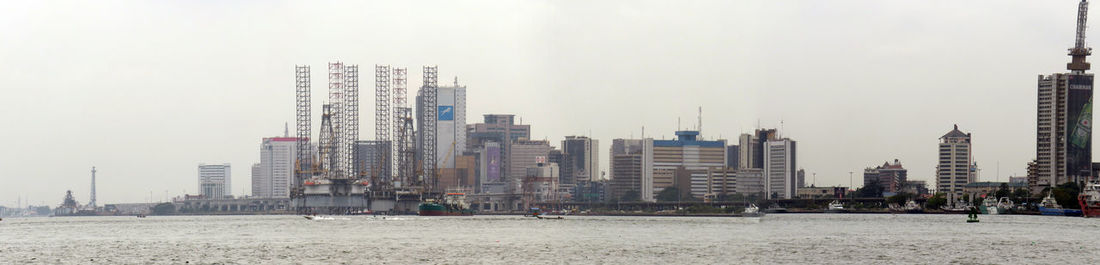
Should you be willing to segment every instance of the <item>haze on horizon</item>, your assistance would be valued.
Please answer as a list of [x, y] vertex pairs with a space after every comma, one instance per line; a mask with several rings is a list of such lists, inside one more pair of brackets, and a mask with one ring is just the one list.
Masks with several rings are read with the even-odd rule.
[[[397, 2], [293, 1], [101, 1], [91, 2], [15, 1], [0, 3], [0, 125], [0, 138], [8, 141], [0, 159], [0, 205], [13, 206], [20, 197], [34, 204], [57, 206], [67, 190], [73, 190], [79, 202], [87, 204], [90, 168], [98, 167], [98, 203], [145, 202], [197, 191], [196, 165], [200, 163], [233, 163], [233, 194], [248, 195], [251, 164], [258, 162], [260, 138], [283, 135], [286, 122], [293, 126], [293, 65], [312, 64], [315, 117], [327, 90], [323, 64], [335, 60], [363, 66], [361, 139], [373, 139], [372, 64], [408, 67], [410, 91], [419, 86], [421, 65], [439, 65], [441, 85], [457, 81], [468, 88], [467, 123], [479, 122], [483, 113], [511, 113], [532, 125], [533, 138], [547, 139], [557, 147], [565, 135], [589, 135], [600, 140], [601, 169], [606, 171], [610, 139], [646, 136], [671, 139], [679, 117], [682, 129], [694, 128], [698, 106], [703, 108], [703, 137], [732, 139], [759, 126], [777, 129], [798, 142], [798, 167], [806, 169], [808, 184], [816, 172], [816, 185], [849, 185], [848, 172], [855, 172], [854, 182], [860, 186], [862, 169], [898, 158], [909, 171], [909, 179], [933, 181], [938, 138], [956, 125], [974, 136], [974, 156], [981, 169], [980, 181], [1007, 180], [1007, 176], [1024, 175], [1026, 163], [1035, 157], [1036, 77], [1041, 74], [1065, 72], [1066, 51], [1073, 43], [1077, 1], [839, 1], [421, 1]], [[1088, 35], [1100, 38], [1091, 27]]]

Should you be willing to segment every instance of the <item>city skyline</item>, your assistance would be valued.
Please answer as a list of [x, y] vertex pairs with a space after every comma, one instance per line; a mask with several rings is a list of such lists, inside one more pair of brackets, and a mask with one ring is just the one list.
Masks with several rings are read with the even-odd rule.
[[[443, 3], [422, 13], [400, 13], [406, 4], [358, 6], [341, 11], [324, 3], [263, 6], [240, 3], [145, 3], [122, 5], [135, 13], [100, 15], [95, 4], [77, 4], [54, 10], [72, 20], [48, 21], [39, 3], [16, 3], [0, 12], [0, 33], [13, 38], [0, 39], [0, 80], [5, 80], [7, 96], [0, 98], [0, 121], [22, 129], [0, 132], [5, 139], [18, 139], [0, 158], [0, 180], [18, 184], [0, 186], [0, 205], [14, 205], [17, 196], [55, 206], [69, 189], [83, 203], [88, 201], [89, 167], [98, 167], [98, 204], [144, 201], [148, 193], [199, 194], [194, 182], [195, 167], [206, 160], [233, 164], [234, 195], [248, 195], [250, 166], [261, 161], [256, 149], [262, 138], [283, 135], [285, 123], [293, 123], [293, 65], [306, 63], [320, 70], [327, 61], [407, 67], [417, 73], [421, 65], [439, 65], [441, 86], [457, 76], [461, 85], [469, 85], [467, 120], [478, 120], [482, 114], [514, 114], [531, 128], [532, 139], [556, 143], [571, 135], [585, 135], [601, 141], [642, 138], [671, 139], [676, 129], [694, 129], [697, 107], [703, 106], [703, 139], [733, 139], [758, 127], [779, 129], [783, 136], [799, 140], [798, 166], [816, 174], [817, 185], [848, 185], [848, 173], [895, 158], [906, 162], [910, 179], [934, 182], [938, 137], [954, 123], [974, 134], [973, 157], [982, 170], [979, 182], [1024, 175], [1026, 163], [1035, 158], [1035, 75], [1064, 72], [1065, 49], [1072, 46], [1075, 1], [1000, 1], [997, 12], [979, 8], [986, 2], [912, 6], [900, 1], [814, 4], [790, 11], [781, 3], [698, 2], [685, 5], [645, 3], [595, 3], [587, 7], [532, 3], [487, 4]], [[318, 120], [325, 87], [323, 77], [313, 80], [314, 118]], [[361, 115], [360, 140], [373, 140], [373, 117]], [[361, 93], [362, 113], [372, 113], [373, 95]], [[437, 27], [439, 37], [421, 37], [420, 30]], [[408, 21], [407, 30], [384, 23], [393, 20]], [[422, 83], [414, 73], [408, 83], [411, 92]], [[601, 155], [599, 168], [609, 170], [608, 155]], [[840, 32], [825, 30], [833, 27], [854, 29]], [[374, 43], [384, 35], [395, 41]], [[353, 10], [369, 10], [361, 18]], [[77, 26], [63, 23], [86, 20]]]

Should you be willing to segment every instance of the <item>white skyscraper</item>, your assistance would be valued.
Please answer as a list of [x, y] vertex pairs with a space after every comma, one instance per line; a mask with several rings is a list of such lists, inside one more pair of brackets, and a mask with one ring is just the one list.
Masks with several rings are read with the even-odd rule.
[[439, 163], [439, 168], [454, 168], [456, 157], [462, 155], [466, 147], [466, 125], [465, 120], [466, 108], [466, 87], [457, 85], [457, 79], [454, 85], [450, 87], [444, 86], [439, 87], [437, 96], [438, 106], [437, 112], [438, 120], [436, 125], [437, 141], [436, 162]]
[[260, 150], [260, 160], [259, 167], [254, 170], [252, 184], [253, 182], [253, 191], [252, 196], [261, 197], [273, 197], [282, 198], [289, 197], [291, 182], [293, 179], [295, 167], [295, 155], [297, 151], [297, 145], [294, 137], [273, 137], [271, 138], [263, 138]]
[[769, 140], [764, 143], [763, 156], [765, 185], [764, 189], [768, 194], [769, 197], [774, 195], [778, 198], [789, 199], [796, 197], [796, 155], [795, 141], [786, 138], [777, 140]]
[[207, 198], [216, 198], [231, 197], [231, 167], [229, 163], [223, 164], [199, 164], [198, 169], [198, 178], [200, 194], [201, 195]]

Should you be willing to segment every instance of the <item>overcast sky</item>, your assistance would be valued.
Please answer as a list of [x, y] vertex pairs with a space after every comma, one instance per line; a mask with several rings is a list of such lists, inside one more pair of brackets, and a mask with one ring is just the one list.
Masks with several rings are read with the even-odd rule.
[[233, 194], [250, 194], [250, 165], [259, 161], [260, 138], [282, 135], [285, 122], [293, 123], [294, 64], [312, 64], [315, 117], [325, 95], [324, 64], [335, 59], [362, 66], [361, 139], [373, 139], [373, 64], [409, 67], [409, 88], [420, 87], [421, 65], [439, 65], [440, 84], [458, 81], [467, 87], [467, 121], [478, 122], [484, 113], [513, 113], [532, 126], [533, 137], [549, 139], [557, 147], [565, 135], [589, 134], [600, 140], [602, 170], [606, 170], [610, 139], [646, 136], [671, 138], [679, 117], [683, 128], [694, 128], [699, 105], [703, 107], [703, 136], [732, 139], [759, 126], [776, 127], [799, 143], [798, 166], [807, 170], [807, 182], [819, 185], [849, 185], [848, 172], [855, 171], [857, 187], [862, 169], [897, 158], [909, 169], [909, 179], [933, 182], [938, 138], [956, 125], [974, 136], [974, 156], [982, 169], [981, 180], [1005, 180], [1012, 175], [1025, 175], [1026, 163], [1035, 157], [1036, 76], [1065, 71], [1066, 51], [1073, 43], [1077, 1], [810, 1], [388, 1], [375, 3], [311, 1], [291, 2], [267, 1], [4, 1], [0, 6], [0, 139], [7, 140], [0, 159], [0, 205], [14, 206], [20, 196], [35, 204], [57, 205], [70, 188], [81, 204], [88, 201], [90, 167], [98, 167], [98, 203], [144, 202], [197, 191], [197, 163], [233, 163]]

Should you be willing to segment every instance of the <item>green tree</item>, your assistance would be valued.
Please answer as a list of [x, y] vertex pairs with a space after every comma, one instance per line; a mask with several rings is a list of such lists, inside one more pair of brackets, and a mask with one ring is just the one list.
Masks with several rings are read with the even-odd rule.
[[882, 195], [884, 188], [878, 180], [872, 178], [871, 182], [857, 190], [858, 197], [875, 198], [882, 197]]
[[947, 204], [947, 201], [944, 193], [937, 193], [928, 199], [926, 203], [926, 207], [929, 209], [939, 209], [943, 206]]
[[679, 201], [679, 190], [675, 187], [667, 187], [657, 194], [657, 200], [663, 202], [668, 202]]
[[1017, 188], [1012, 194], [1013, 199], [1012, 200], [1017, 202], [1022, 201], [1031, 197], [1030, 191], [1028, 189], [1024, 188]]
[[887, 203], [893, 203], [899, 205], [904, 205], [912, 195], [913, 194], [905, 193], [898, 193], [897, 195], [891, 196], [886, 199]]
[[1052, 190], [1053, 196], [1059, 205], [1063, 206], [1061, 207], [1073, 208], [1078, 205], [1077, 197], [1080, 191], [1079, 187], [1076, 183], [1072, 182], [1069, 182], [1059, 185]]
[[1008, 183], [1001, 183], [999, 189], [995, 192], [994, 196], [998, 197], [996, 198], [1009, 197], [1011, 194], [1011, 192], [1007, 184]]

